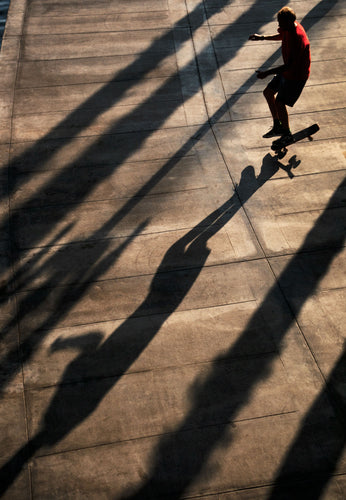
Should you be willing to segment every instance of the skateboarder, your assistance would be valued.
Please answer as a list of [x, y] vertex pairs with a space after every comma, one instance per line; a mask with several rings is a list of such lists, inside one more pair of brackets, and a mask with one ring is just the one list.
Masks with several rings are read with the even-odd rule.
[[264, 36], [256, 34], [250, 35], [249, 39], [255, 41], [259, 40], [282, 41], [282, 54], [284, 65], [264, 71], [257, 71], [257, 77], [263, 79], [270, 75], [275, 75], [273, 79], [268, 84], [263, 93], [266, 99], [273, 118], [273, 127], [263, 137], [267, 138], [277, 136], [291, 135], [288, 113], [286, 106], [293, 107], [301, 93], [309, 76], [311, 63], [310, 46], [309, 40], [304, 29], [296, 20], [296, 14], [290, 7], [283, 7], [278, 13], [277, 18], [279, 26], [277, 34]]

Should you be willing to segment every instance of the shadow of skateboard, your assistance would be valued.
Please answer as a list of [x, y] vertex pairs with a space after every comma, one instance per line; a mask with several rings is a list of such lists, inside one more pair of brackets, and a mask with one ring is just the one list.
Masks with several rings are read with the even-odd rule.
[[271, 148], [277, 155], [279, 159], [283, 158], [287, 152], [287, 147], [305, 138], [309, 138], [310, 142], [313, 140], [312, 135], [316, 133], [320, 129], [318, 123], [313, 124], [313, 125], [291, 135], [274, 140], [272, 144]]

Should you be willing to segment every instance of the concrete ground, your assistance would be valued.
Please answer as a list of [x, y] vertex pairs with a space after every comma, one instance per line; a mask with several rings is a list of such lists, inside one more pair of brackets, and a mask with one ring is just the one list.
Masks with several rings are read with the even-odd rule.
[[306, 140], [292, 146], [280, 162], [270, 150], [271, 140], [261, 138], [272, 123], [262, 93], [266, 81], [256, 80], [255, 69], [280, 64], [280, 42], [248, 42], [250, 33], [276, 33], [276, 13], [288, 1], [268, 0], [11, 0], [0, 57], [0, 158], [1, 164], [0, 301], [1, 341], [0, 474], [3, 499], [202, 499], [209, 500], [346, 499], [345, 423], [346, 419], [345, 274], [346, 64], [346, 3], [342, 0], [305, 0], [289, 2], [310, 36], [313, 60], [311, 78], [290, 115], [293, 132], [317, 122], [321, 126], [312, 143]]

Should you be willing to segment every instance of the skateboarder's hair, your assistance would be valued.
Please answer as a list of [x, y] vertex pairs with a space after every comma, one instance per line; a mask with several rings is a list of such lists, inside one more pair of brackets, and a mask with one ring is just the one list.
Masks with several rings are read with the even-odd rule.
[[295, 22], [296, 18], [296, 15], [292, 8], [285, 6], [287, 7], [283, 7], [278, 13], [277, 16], [278, 20], [280, 19], [284, 19], [287, 21], [291, 22]]

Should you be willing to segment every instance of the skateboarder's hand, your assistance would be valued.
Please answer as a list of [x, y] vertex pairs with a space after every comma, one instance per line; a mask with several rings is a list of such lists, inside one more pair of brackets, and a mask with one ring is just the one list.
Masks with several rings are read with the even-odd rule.
[[262, 79], [266, 78], [268, 76], [268, 72], [266, 71], [262, 71], [258, 70], [256, 72], [257, 74], [257, 78]]

